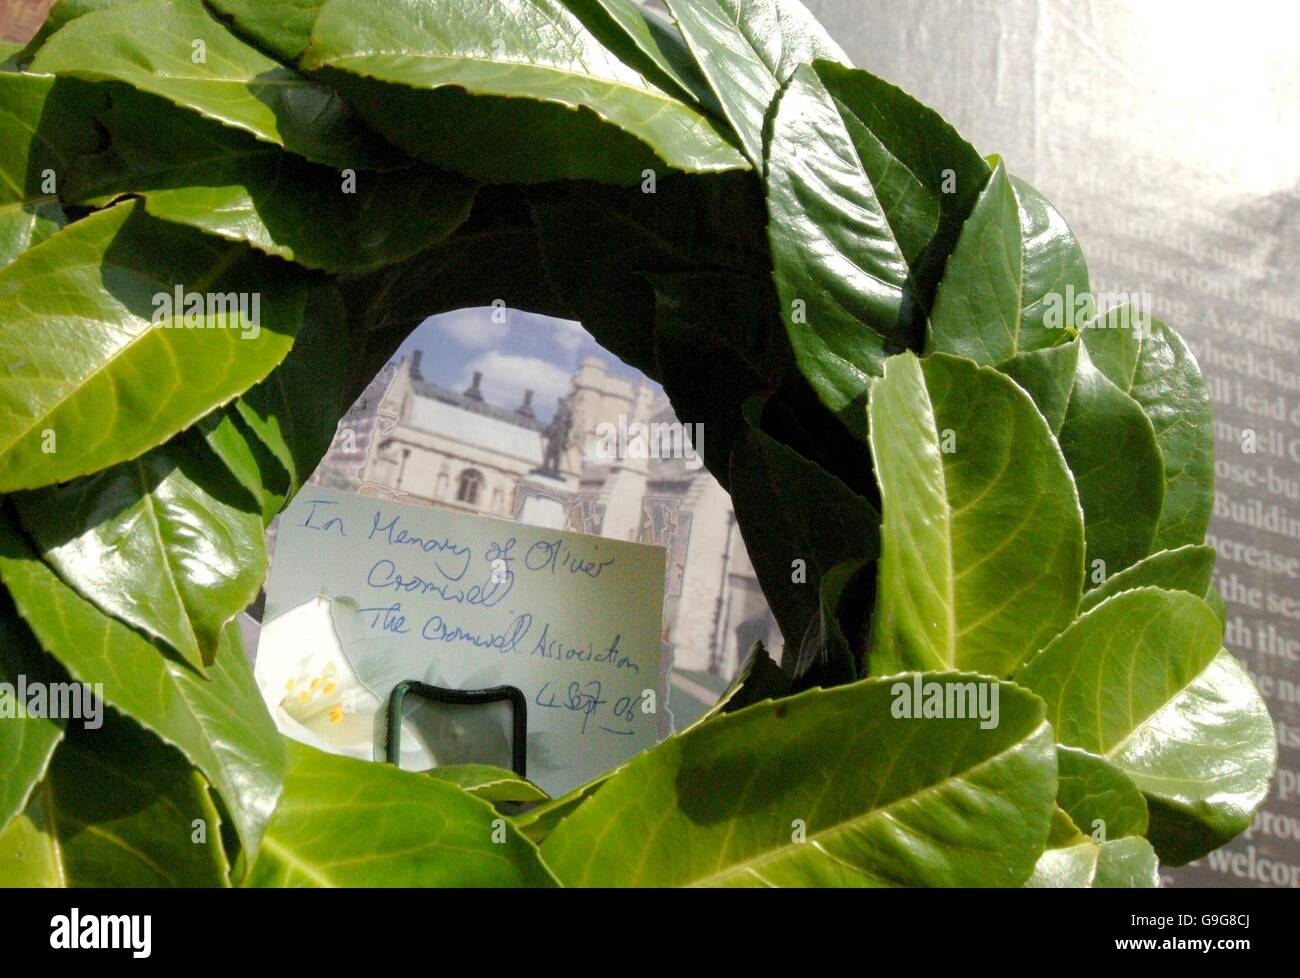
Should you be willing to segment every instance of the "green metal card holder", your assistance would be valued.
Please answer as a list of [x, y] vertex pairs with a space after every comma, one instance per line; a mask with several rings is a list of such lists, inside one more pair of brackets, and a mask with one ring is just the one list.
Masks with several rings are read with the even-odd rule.
[[408, 693], [436, 703], [460, 705], [483, 705], [503, 701], [510, 703], [512, 715], [512, 770], [521, 777], [526, 777], [527, 702], [523, 692], [517, 687], [505, 685], [473, 690], [459, 690], [440, 687], [413, 680], [399, 682], [389, 696], [386, 759], [389, 763], [399, 764], [403, 703]]

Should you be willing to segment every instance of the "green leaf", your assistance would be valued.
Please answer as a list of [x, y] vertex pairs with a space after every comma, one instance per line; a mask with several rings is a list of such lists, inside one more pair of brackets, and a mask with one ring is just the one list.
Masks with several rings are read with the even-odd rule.
[[[1023, 256], [1021, 329], [1023, 335], [1041, 335], [1041, 330], [1058, 331], [1065, 325], [1064, 316], [1072, 296], [1075, 303], [1091, 301], [1089, 274], [1081, 247], [1060, 212], [1026, 181], [1012, 175], [1011, 179], [1019, 205]], [[1058, 311], [1063, 322], [1054, 322]]]
[[1097, 368], [1138, 403], [1151, 421], [1164, 463], [1164, 498], [1153, 545], [1157, 550], [1202, 543], [1212, 513], [1214, 489], [1214, 430], [1209, 390], [1192, 353], [1175, 331], [1146, 312], [1140, 313], [1127, 306], [1113, 309], [1086, 325], [1081, 334]]
[[337, 167], [364, 167], [387, 161], [392, 154], [354, 118], [337, 93], [285, 66], [242, 41], [208, 13], [200, 0], [142, 0], [85, 14], [66, 24], [43, 44], [32, 63], [31, 71], [101, 81], [117, 81], [157, 96], [322, 164]]
[[658, 374], [654, 356], [655, 289], [647, 276], [720, 270], [765, 274], [770, 267], [766, 248], [752, 239], [752, 228], [766, 219], [761, 190], [746, 172], [693, 177], [675, 176], [660, 180], [654, 194], [641, 193], [640, 189], [561, 184], [533, 190], [528, 194], [548, 279], [556, 295], [601, 345], [624, 361], [650, 375]]
[[255, 501], [260, 511], [263, 524], [268, 526], [290, 496], [289, 475], [282, 464], [242, 420], [233, 405], [207, 414], [195, 427], [201, 433], [208, 446], [221, 460], [231, 474]]
[[825, 404], [855, 433], [863, 434], [862, 403], [869, 375], [878, 374], [885, 356], [920, 343], [926, 312], [941, 266], [990, 171], [988, 165], [938, 114], [865, 72], [822, 61], [796, 71], [776, 106], [768, 149], [769, 238], [781, 307], [799, 367]]
[[1023, 258], [1020, 229], [1020, 211], [1012, 183], [1002, 162], [998, 160], [961, 232], [938, 287], [929, 325], [926, 352], [942, 352], [963, 356], [982, 364], [993, 365], [1025, 352], [1051, 346], [1065, 334], [1022, 329]]
[[1090, 837], [1099, 829], [1103, 830], [1102, 840], [1145, 835], [1148, 828], [1148, 807], [1139, 789], [1128, 776], [1102, 758], [1082, 750], [1061, 746], [1057, 752], [1059, 786], [1057, 802], [1081, 833]]
[[104, 94], [75, 81], [0, 71], [0, 268], [5, 267], [27, 248], [40, 243], [66, 224], [66, 216], [56, 194], [78, 154], [93, 152], [99, 144], [93, 121], [96, 109], [104, 102]]
[[342, 392], [347, 372], [350, 341], [342, 299], [335, 287], [317, 287], [309, 294], [304, 318], [288, 357], [264, 380], [247, 391], [235, 402], [240, 417], [280, 462], [290, 478], [288, 495], [292, 496], [306, 483], [333, 441], [342, 411]]
[[1048, 849], [1042, 854], [1026, 887], [1037, 888], [1154, 888], [1159, 887], [1158, 862], [1155, 851], [1147, 840], [1139, 837], [1128, 837], [1097, 845], [1087, 838], [1065, 847]]
[[[0, 387], [0, 492], [32, 488], [86, 474], [143, 454], [265, 376], [287, 353], [302, 313], [304, 294], [299, 274], [254, 252], [145, 215], [141, 204], [132, 200], [94, 214], [62, 230], [0, 271], [0, 367], [7, 383]], [[171, 315], [172, 297], [178, 288], [191, 297], [213, 297], [189, 329], [184, 308]]]
[[851, 631], [847, 634], [840, 617], [842, 610], [846, 604], [858, 612], [873, 605], [875, 564], [872, 560], [853, 559], [839, 564], [821, 576], [819, 591], [819, 610], [810, 622], [789, 675], [795, 692], [819, 686], [829, 687], [851, 682], [865, 674], [866, 640], [865, 632]]
[[738, 671], [717, 701], [695, 725], [721, 714], [734, 712], [763, 701], [782, 698], [790, 694], [790, 681], [780, 666], [774, 662], [761, 642], [756, 642]]
[[870, 438], [883, 500], [882, 553], [869, 662], [873, 676], [912, 669], [953, 668], [1008, 675], [1071, 621], [1082, 589], [1083, 521], [1070, 475], [1047, 425], [1026, 394], [1002, 374], [964, 359], [939, 354], [920, 360], [909, 353], [890, 359], [870, 392]]
[[584, 25], [626, 63], [635, 67], [666, 91], [671, 91], [701, 107], [715, 117], [724, 118], [722, 109], [694, 61], [682, 35], [675, 26], [662, 20], [656, 11], [641, 6], [634, 0], [564, 0], [565, 6], [583, 21]]
[[27, 804], [32, 791], [45, 775], [50, 760], [63, 737], [65, 725], [64, 719], [27, 715], [27, 702], [20, 697], [18, 687], [59, 681], [59, 672], [41, 651], [27, 627], [17, 616], [7, 595], [0, 591], [0, 833]]
[[213, 8], [232, 19], [236, 30], [282, 60], [291, 63], [296, 62], [309, 44], [312, 26], [325, 0], [208, 0]]
[[289, 740], [290, 767], [283, 794], [246, 885], [255, 886], [333, 887], [338, 886], [554, 886], [554, 879], [538, 857], [536, 848], [488, 804], [453, 786], [421, 774], [402, 771], [393, 766], [331, 755]]
[[612, 770], [574, 789], [565, 795], [539, 804], [528, 811], [513, 818], [512, 823], [517, 830], [534, 844], [540, 845], [555, 829], [558, 825], [575, 811], [618, 771], [621, 767]]
[[530, 781], [509, 770], [485, 764], [463, 764], [434, 767], [425, 772], [427, 776], [456, 786], [473, 796], [489, 802], [540, 802], [549, 800], [549, 796]]
[[811, 619], [819, 612], [821, 579], [834, 566], [852, 558], [873, 558], [879, 554], [879, 515], [868, 501], [847, 488], [837, 477], [761, 430], [762, 402], [754, 401], [746, 405], [746, 430], [733, 449], [728, 484], [744, 544], [769, 604], [782, 630], [789, 654], [794, 655]]
[[483, 0], [468, 7], [458, 0], [329, 0], [319, 14], [303, 64], [308, 69], [332, 68], [388, 85], [343, 84], [343, 90], [373, 125], [413, 156], [489, 181], [531, 183], [563, 178], [594, 179], [626, 184], [638, 183], [661, 163], [691, 173], [743, 168], [744, 160], [715, 121], [658, 86], [603, 45], [559, 0]]
[[228, 887], [228, 865], [222, 846], [219, 815], [203, 778], [173, 749], [126, 719], [105, 710], [102, 729], [86, 730], [75, 727], [55, 754], [47, 777], [33, 794], [23, 814], [0, 834], [0, 886], [85, 887]]
[[999, 371], [1008, 375], [1030, 395], [1038, 409], [1047, 421], [1053, 435], [1059, 435], [1067, 413], [1077, 371], [1081, 344], [1077, 339], [1057, 346], [1023, 353], [996, 365]]
[[254, 854], [280, 791], [285, 765], [283, 744], [261, 699], [234, 623], [229, 626], [206, 681], [188, 666], [172, 659], [130, 627], [106, 615], [64, 583], [28, 549], [12, 528], [0, 523], [0, 576], [21, 613], [41, 644], [80, 682], [103, 685], [104, 700], [181, 750], [221, 794], [247, 854]]
[[[1000, 718], [997, 727], [982, 730], [978, 719], [903, 719], [893, 716], [894, 686], [912, 687], [909, 680], [872, 680], [760, 704], [707, 722], [637, 757], [562, 822], [541, 846], [544, 860], [569, 885], [858, 885], [1020, 885], [1029, 875], [1046, 839], [1056, 788], [1055, 757], [1041, 702], [1011, 684], [999, 683]], [[928, 674], [926, 681], [994, 682], [956, 674]], [[807, 842], [794, 841], [801, 826]]]
[[408, 258], [450, 234], [468, 216], [475, 186], [459, 176], [423, 166], [385, 172], [367, 171], [344, 173], [308, 162], [235, 129], [226, 128], [155, 97], [118, 86], [113, 93], [111, 107], [98, 117], [111, 140], [106, 151], [78, 160], [63, 199], [79, 201], [130, 192], [142, 195], [149, 215], [193, 227], [229, 240], [245, 242], [264, 252], [311, 268], [362, 273]]
[[1158, 552], [1105, 579], [1103, 583], [1085, 593], [1080, 603], [1079, 612], [1084, 613], [1115, 594], [1141, 587], [1153, 586], [1169, 590], [1181, 590], [1203, 598], [1212, 587], [1212, 575], [1216, 554], [1214, 548], [1205, 545], [1188, 546]]
[[1149, 838], [1163, 861], [1178, 865], [1212, 850], [1249, 826], [1255, 810], [1264, 800], [1276, 760], [1276, 738], [1265, 705], [1242, 666], [1220, 646], [1221, 627], [1212, 610], [1197, 596], [1147, 587], [1119, 593], [1082, 616], [1017, 673], [1015, 680], [1040, 695], [1048, 705], [1048, 716], [1060, 744], [1097, 754], [1125, 774], [1145, 793], [1150, 810]]
[[1140, 406], [1093, 365], [1086, 345], [1079, 348], [1075, 378], [1058, 441], [1073, 476], [1084, 515], [1088, 565], [1091, 572], [1099, 559], [1108, 577], [1150, 554], [1163, 500], [1164, 470], [1153, 427]]
[[83, 479], [14, 497], [23, 524], [47, 563], [71, 586], [104, 612], [167, 643], [201, 674], [213, 660], [225, 625], [256, 598], [266, 571], [264, 525], [254, 502], [195, 432], [185, 432], [161, 447]]
[[698, 67], [711, 88], [756, 171], [764, 170], [764, 122], [778, 92], [800, 66], [821, 57], [848, 64], [849, 58], [798, 0], [670, 0], [666, 2]]
[[[1030, 186], [1008, 175], [1001, 160], [996, 162], [993, 173], [976, 201], [947, 262], [929, 322], [927, 351], [954, 353], [991, 366], [1022, 360], [1033, 352], [1047, 350], [1072, 338], [1072, 332], [1064, 328], [1064, 306], [1075, 296], [1087, 296], [1089, 285], [1086, 264], [1077, 242], [1058, 212]], [[1054, 360], [1040, 358], [1034, 362], [1040, 371]]]
[[[879, 149], [870, 133], [859, 129], [858, 146], [839, 109], [811, 67], [799, 67], [777, 103], [768, 153], [767, 193], [770, 213], [768, 232], [781, 308], [799, 368], [828, 407], [839, 415], [851, 432], [862, 430], [860, 401], [869, 374], [878, 372], [885, 357], [908, 346], [907, 308], [915, 302], [909, 283], [910, 269], [884, 205], [862, 152]], [[917, 185], [896, 188], [899, 200], [923, 197]], [[912, 179], [905, 169], [888, 170], [898, 184]], [[933, 227], [934, 214], [925, 214], [910, 225], [929, 219]]]

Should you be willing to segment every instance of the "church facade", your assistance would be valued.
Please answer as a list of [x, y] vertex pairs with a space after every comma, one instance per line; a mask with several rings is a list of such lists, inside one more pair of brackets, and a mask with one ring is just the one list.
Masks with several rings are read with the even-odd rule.
[[703, 466], [693, 446], [708, 433], [681, 426], [663, 394], [611, 371], [600, 357], [585, 357], [573, 375], [561, 418], [549, 431], [557, 447], [546, 457], [548, 425], [539, 420], [530, 390], [516, 406], [488, 403], [478, 373], [466, 389], [455, 391], [429, 382], [421, 375], [419, 352], [383, 370], [342, 422], [334, 446], [312, 480], [359, 493], [506, 519], [525, 519], [542, 502], [559, 515], [555, 525], [573, 531], [658, 545], [667, 549], [664, 642], [672, 648], [675, 669], [730, 678], [756, 639], [775, 651], [782, 645], [779, 630], [764, 600], [738, 530], [728, 495]]

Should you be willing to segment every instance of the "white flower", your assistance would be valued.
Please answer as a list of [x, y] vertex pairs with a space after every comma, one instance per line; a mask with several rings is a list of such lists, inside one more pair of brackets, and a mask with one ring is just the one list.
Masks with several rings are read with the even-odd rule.
[[375, 719], [381, 704], [378, 698], [361, 684], [344, 652], [332, 618], [330, 599], [319, 595], [266, 622], [261, 630], [254, 672], [258, 686], [279, 730], [289, 737], [328, 752], [372, 760], [375, 755]]
[[[383, 751], [376, 749], [387, 735], [377, 719], [384, 703], [359, 678], [344, 650], [334, 618], [334, 606], [330, 599], [319, 594], [266, 622], [261, 630], [254, 672], [260, 691], [279, 730], [288, 737], [327, 752], [371, 760], [383, 757]], [[435, 766], [438, 761], [410, 720], [402, 721], [401, 768], [420, 771]], [[375, 649], [378, 664], [387, 658]]]

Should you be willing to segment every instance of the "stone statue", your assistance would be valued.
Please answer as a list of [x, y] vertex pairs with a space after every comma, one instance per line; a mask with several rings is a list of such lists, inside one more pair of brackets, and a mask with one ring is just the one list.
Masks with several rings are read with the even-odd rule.
[[572, 403], [573, 394], [568, 394], [559, 401], [555, 414], [542, 433], [545, 442], [541, 472], [548, 475], [559, 475], [561, 460], [570, 443], [573, 422]]

